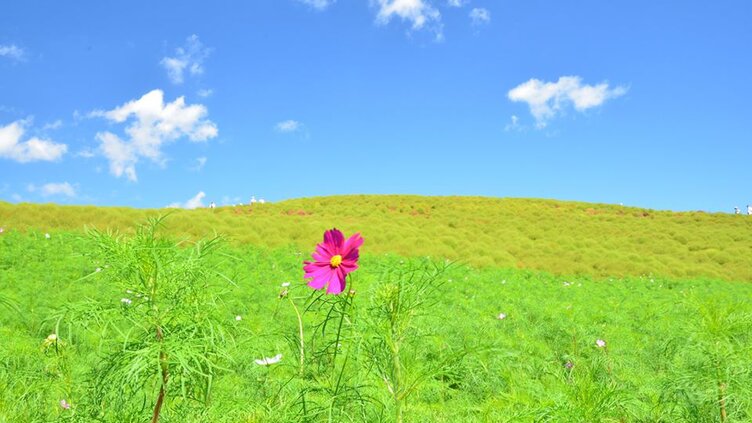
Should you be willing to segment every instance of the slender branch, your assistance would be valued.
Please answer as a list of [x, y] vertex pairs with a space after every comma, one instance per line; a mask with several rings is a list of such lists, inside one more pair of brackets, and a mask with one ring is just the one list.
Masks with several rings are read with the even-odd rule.
[[[161, 384], [157, 400], [155, 406], [151, 423], [158, 423], [165, 396], [165, 387], [167, 384], [169, 377], [166, 353], [160, 348], [159, 363], [160, 361], [162, 383]], [[163, 333], [161, 327], [157, 325], [156, 334], [158, 342], [163, 343]]]

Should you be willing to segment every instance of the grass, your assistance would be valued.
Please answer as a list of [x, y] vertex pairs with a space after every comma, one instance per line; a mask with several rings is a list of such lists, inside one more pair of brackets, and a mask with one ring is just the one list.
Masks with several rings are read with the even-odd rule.
[[[367, 240], [367, 250], [375, 254], [392, 253], [408, 257], [440, 257], [463, 262], [475, 267], [533, 269], [560, 275], [615, 277], [652, 275], [677, 279], [706, 278], [752, 282], [752, 218], [719, 213], [661, 211], [612, 205], [542, 200], [465, 197], [377, 196], [337, 196], [291, 200], [270, 204], [195, 210], [175, 210], [170, 218], [170, 231], [175, 236], [196, 239], [215, 232], [225, 235], [235, 245], [253, 244], [260, 247], [275, 248], [290, 246], [305, 250], [326, 229], [336, 226], [346, 232], [360, 231]], [[0, 202], [0, 225], [23, 231], [80, 231], [86, 226], [130, 231], [136, 224], [166, 211], [136, 209], [24, 204], [15, 205]]]
[[[726, 248], [727, 266], [747, 264], [749, 221], [731, 216], [653, 212], [643, 218], [636, 209], [541, 201], [388, 197], [364, 197], [360, 207], [348, 207], [342, 198], [299, 200], [250, 209], [179, 212], [168, 218], [168, 233], [193, 238], [227, 230], [233, 238], [209, 264], [228, 278], [208, 281], [216, 300], [208, 315], [227, 329], [226, 358], [220, 362], [209, 401], [177, 400], [166, 405], [161, 422], [395, 421], [394, 396], [389, 392], [378, 348], [400, 339], [401, 374], [394, 381], [419, 382], [398, 407], [406, 422], [487, 422], [711, 422], [752, 421], [752, 311], [752, 285], [719, 279], [749, 280], [749, 273], [721, 273], [707, 248], [678, 254], [678, 246], [721, 245], [728, 235], [744, 246]], [[111, 269], [94, 254], [95, 242], [78, 231], [85, 222], [124, 227], [155, 212], [125, 209], [93, 209], [50, 206], [1, 206], [6, 232], [0, 235], [0, 294], [18, 309], [4, 308], [0, 314], [0, 422], [106, 421], [148, 421], [153, 404], [137, 404], [125, 398], [116, 405], [96, 402], [102, 358], [122, 344], [117, 332], [94, 323], [64, 322], [58, 327], [54, 317], [68, 305], [86, 303], [119, 307], [126, 294], [109, 276]], [[301, 262], [321, 236], [319, 228], [341, 223], [346, 233], [362, 227], [366, 241], [360, 266], [350, 286], [356, 288], [342, 334], [333, 345], [331, 329], [309, 330], [325, 318], [328, 308], [304, 310], [305, 338], [311, 357], [301, 377], [297, 318], [288, 298], [300, 305], [311, 304], [310, 290], [301, 283]], [[410, 256], [435, 255], [439, 247], [468, 260], [485, 257], [484, 247], [512, 266], [522, 259], [562, 267], [567, 276], [532, 270], [498, 267], [496, 260], [483, 266], [453, 265], [437, 277], [434, 289], [414, 291], [411, 298], [424, 304], [390, 332], [379, 329], [395, 300], [394, 289], [416, 269], [431, 269], [430, 261], [385, 252], [393, 241]], [[682, 266], [677, 278], [661, 276], [606, 277], [578, 275], [576, 264], [606, 272], [616, 268], [638, 274], [646, 269], [629, 263], [652, 263], [650, 252], [661, 247], [661, 259]], [[315, 358], [315, 354], [342, 343], [340, 359]], [[253, 360], [283, 354], [280, 364], [259, 367]], [[57, 330], [61, 344], [44, 346], [45, 337]], [[539, 243], [557, 251], [575, 251], [558, 257], [552, 251], [534, 252]], [[144, 385], [145, 398], [155, 398], [159, 386]], [[288, 297], [280, 300], [281, 283], [292, 281]], [[307, 216], [289, 216], [287, 210], [306, 210]], [[690, 259], [700, 252], [710, 258], [702, 263]], [[69, 411], [59, 407], [61, 398], [73, 405]], [[606, 340], [606, 348], [596, 347], [596, 339]], [[569, 237], [569, 249], [556, 245]], [[690, 272], [712, 276], [686, 278]], [[518, 246], [509, 240], [528, 238]], [[503, 232], [510, 237], [495, 240]]]

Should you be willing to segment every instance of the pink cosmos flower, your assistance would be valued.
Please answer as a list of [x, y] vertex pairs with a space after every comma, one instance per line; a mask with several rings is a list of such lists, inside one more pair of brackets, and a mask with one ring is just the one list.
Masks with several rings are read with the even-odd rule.
[[602, 348], [604, 348], [606, 346], [606, 342], [605, 341], [601, 339], [597, 339], [596, 342], [597, 347]]
[[318, 244], [315, 251], [312, 255], [313, 261], [304, 261], [304, 268], [305, 274], [303, 279], [310, 279], [307, 285], [314, 289], [321, 289], [328, 285], [326, 294], [340, 294], [345, 288], [345, 276], [358, 268], [359, 248], [363, 243], [363, 239], [358, 232], [345, 241], [343, 233], [335, 228], [325, 232], [323, 242]]
[[60, 402], [60, 406], [64, 409], [70, 409], [71, 406], [70, 405], [65, 399], [62, 399]]

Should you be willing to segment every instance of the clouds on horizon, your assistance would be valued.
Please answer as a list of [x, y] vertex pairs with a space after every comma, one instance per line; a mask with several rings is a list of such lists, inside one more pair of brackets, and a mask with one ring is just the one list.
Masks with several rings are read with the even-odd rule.
[[33, 193], [38, 191], [43, 197], [56, 196], [66, 196], [72, 198], [76, 197], [76, 190], [70, 183], [66, 182], [62, 182], [60, 183], [48, 183], [38, 187], [32, 184], [30, 184], [27, 188], [28, 191]]
[[203, 200], [207, 195], [202, 191], [201, 191], [195, 195], [195, 196], [183, 203], [177, 202], [172, 203], [166, 206], [166, 208], [174, 208], [193, 209], [205, 207]]
[[17, 120], [5, 126], [0, 126], [0, 158], [10, 159], [20, 163], [24, 163], [36, 161], [57, 161], [67, 152], [68, 148], [66, 144], [58, 143], [49, 140], [32, 137], [26, 140], [22, 139], [31, 120]]
[[507, 95], [512, 102], [523, 102], [527, 104], [531, 113], [535, 119], [537, 128], [544, 128], [550, 120], [563, 113], [569, 105], [573, 106], [575, 111], [580, 112], [602, 105], [608, 100], [622, 96], [627, 92], [627, 88], [622, 86], [610, 88], [607, 82], [594, 85], [583, 84], [580, 76], [562, 76], [555, 82], [546, 82], [533, 78], [511, 89]]
[[89, 114], [90, 117], [102, 117], [114, 123], [122, 124], [131, 121], [124, 131], [129, 137], [125, 140], [110, 131], [96, 133], [96, 137], [100, 144], [100, 152], [108, 159], [111, 173], [117, 177], [125, 176], [133, 182], [137, 181], [136, 165], [142, 157], [163, 166], [166, 162], [161, 151], [163, 145], [185, 137], [192, 142], [204, 142], [217, 136], [218, 130], [216, 124], [206, 118], [208, 112], [205, 106], [200, 104], [186, 105], [185, 98], [181, 96], [171, 103], [165, 103], [163, 90], [155, 89], [144, 95], [140, 99], [131, 101], [110, 111], [94, 111]]

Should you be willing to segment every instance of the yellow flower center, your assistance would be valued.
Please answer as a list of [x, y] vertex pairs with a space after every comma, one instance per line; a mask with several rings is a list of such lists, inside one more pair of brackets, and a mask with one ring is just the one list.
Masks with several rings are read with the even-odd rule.
[[330, 263], [331, 267], [336, 268], [341, 264], [342, 260], [342, 256], [340, 255], [335, 255], [331, 258]]

